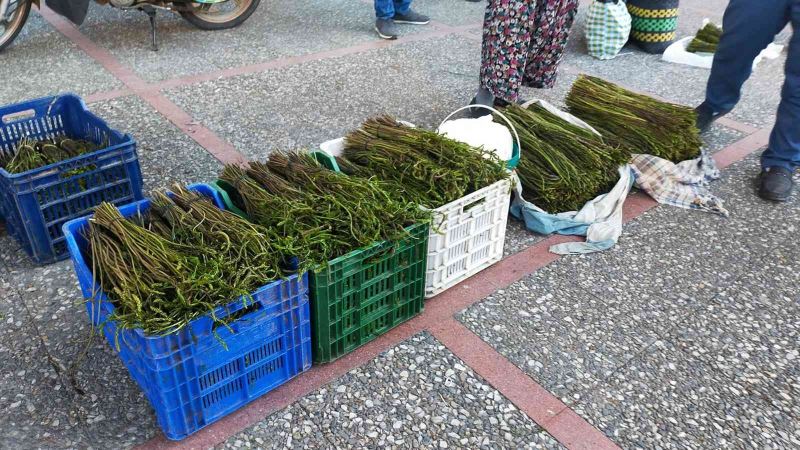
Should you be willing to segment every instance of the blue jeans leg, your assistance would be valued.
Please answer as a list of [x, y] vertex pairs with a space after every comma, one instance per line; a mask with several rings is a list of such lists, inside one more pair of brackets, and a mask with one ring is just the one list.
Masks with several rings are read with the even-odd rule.
[[409, 11], [412, 1], [413, 0], [396, 0], [394, 1], [394, 5], [395, 13], [398, 14], [405, 14]]
[[386, 20], [394, 18], [395, 13], [395, 8], [393, 0], [375, 0], [374, 3], [376, 15], [377, 18]]
[[793, 30], [793, 35], [790, 41], [785, 69], [785, 80], [782, 92], [782, 99], [778, 109], [776, 123], [771, 135], [768, 149], [762, 154], [762, 167], [768, 167], [781, 166], [793, 171], [800, 166], [800, 30], [800, 0], [793, 0], [791, 7], [791, 19]]
[[715, 113], [723, 113], [732, 110], [739, 100], [742, 86], [752, 73], [752, 64], [755, 58], [789, 22], [792, 5], [798, 0], [731, 0], [724, 14], [723, 23], [723, 34], [714, 57], [714, 60], [706, 91], [706, 103]]
[[406, 14], [410, 8], [412, 0], [375, 0], [374, 3], [377, 18], [386, 20], [391, 19], [397, 14]]

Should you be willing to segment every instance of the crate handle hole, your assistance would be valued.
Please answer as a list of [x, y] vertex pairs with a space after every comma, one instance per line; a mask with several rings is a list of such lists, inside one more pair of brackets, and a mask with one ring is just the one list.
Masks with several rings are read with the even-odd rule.
[[260, 302], [256, 302], [250, 305], [222, 318], [219, 318], [214, 324], [212, 330], [216, 331], [220, 327], [226, 328], [231, 327], [234, 333], [238, 331], [233, 327], [239, 320], [251, 313], [259, 311], [264, 308]]
[[36, 117], [36, 111], [33, 109], [29, 109], [27, 110], [21, 111], [5, 115], [2, 117], [2, 121], [4, 124], [8, 124], [24, 120], [27, 120]]
[[466, 205], [462, 208], [462, 213], [470, 210], [486, 202], [486, 198], [484, 197]]

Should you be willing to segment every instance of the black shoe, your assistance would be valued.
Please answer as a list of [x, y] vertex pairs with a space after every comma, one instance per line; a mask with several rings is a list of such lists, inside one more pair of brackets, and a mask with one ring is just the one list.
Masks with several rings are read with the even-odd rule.
[[728, 113], [726, 112], [716, 112], [712, 110], [710, 106], [708, 106], [705, 102], [694, 109], [697, 115], [696, 124], [697, 128], [702, 132], [706, 131], [714, 121]]
[[783, 167], [775, 166], [776, 167], [765, 168], [760, 175], [759, 189], [758, 194], [762, 199], [778, 202], [783, 202], [788, 201], [792, 193], [794, 184], [793, 179], [793, 172]]
[[375, 25], [375, 30], [381, 38], [389, 40], [394, 40], [398, 38], [398, 30], [396, 25], [394, 21], [390, 19], [377, 19]]
[[[491, 114], [489, 110], [484, 108], [474, 107], [476, 108], [471, 108], [467, 110], [467, 114], [469, 118], [473, 118], [473, 119], [482, 117]], [[469, 104], [470, 105], [476, 105], [477, 103], [476, 97], [473, 97]]]
[[395, 14], [394, 18], [394, 22], [400, 24], [405, 24], [424, 25], [430, 23], [430, 18], [426, 16], [409, 9], [405, 14]]

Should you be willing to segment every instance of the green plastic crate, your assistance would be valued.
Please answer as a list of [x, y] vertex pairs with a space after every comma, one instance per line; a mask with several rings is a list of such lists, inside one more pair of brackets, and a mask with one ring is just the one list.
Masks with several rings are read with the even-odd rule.
[[327, 268], [312, 272], [310, 276], [313, 357], [315, 362], [328, 362], [342, 356], [371, 341], [421, 312], [424, 304], [426, 261], [428, 238], [428, 225], [418, 224], [407, 228], [410, 236], [398, 242], [381, 242], [365, 249], [355, 251], [331, 261]]
[[[406, 228], [409, 236], [396, 242], [380, 242], [332, 260], [326, 267], [309, 272], [313, 359], [315, 363], [330, 362], [373, 340], [398, 325], [417, 315], [423, 310], [425, 291], [427, 252], [429, 224], [416, 224]], [[235, 205], [238, 192], [223, 181], [219, 180], [212, 184], [220, 193], [226, 208], [246, 217], [245, 213]]]

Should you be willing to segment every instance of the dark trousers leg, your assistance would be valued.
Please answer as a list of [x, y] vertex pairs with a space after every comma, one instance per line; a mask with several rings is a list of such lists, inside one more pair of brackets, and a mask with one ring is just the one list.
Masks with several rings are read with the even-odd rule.
[[800, 166], [800, 0], [793, 0], [791, 7], [791, 21], [794, 32], [789, 45], [788, 54], [785, 70], [785, 81], [782, 91], [782, 99], [778, 110], [776, 122], [770, 138], [769, 146], [762, 156], [762, 167], [768, 167], [781, 166], [793, 170]]
[[706, 102], [717, 114], [731, 111], [739, 100], [742, 86], [751, 74], [753, 62], [756, 56], [774, 40], [775, 35], [781, 31], [790, 20], [791, 5], [797, 0], [731, 0], [725, 12], [723, 20], [723, 34], [717, 49], [707, 87]]

